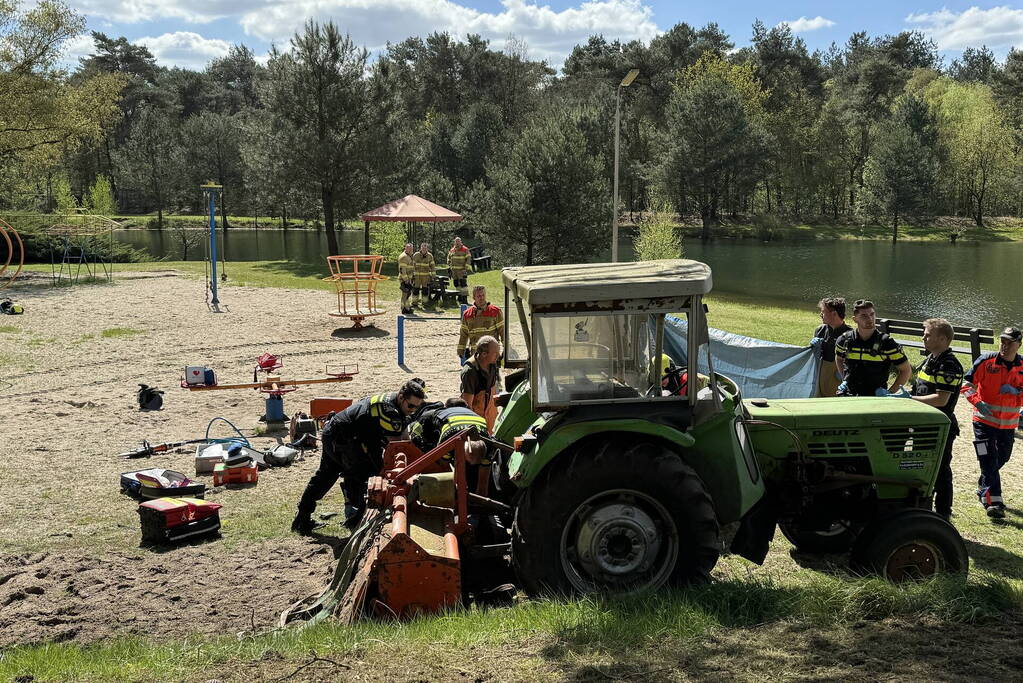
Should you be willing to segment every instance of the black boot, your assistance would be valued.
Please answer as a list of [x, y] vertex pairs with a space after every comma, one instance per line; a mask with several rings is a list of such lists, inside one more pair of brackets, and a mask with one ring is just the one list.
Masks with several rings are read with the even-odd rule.
[[296, 516], [291, 525], [291, 531], [304, 536], [310, 535], [315, 530], [324, 526], [323, 523], [313, 521], [310, 514], [307, 514], [299, 512]]

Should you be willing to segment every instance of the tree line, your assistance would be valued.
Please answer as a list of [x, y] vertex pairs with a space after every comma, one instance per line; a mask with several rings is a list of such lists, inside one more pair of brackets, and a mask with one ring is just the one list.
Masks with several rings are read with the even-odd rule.
[[[72, 70], [59, 67], [60, 46], [84, 29], [83, 18], [58, 1], [44, 0], [25, 13], [11, 0], [0, 0], [0, 181], [0, 206], [50, 211], [59, 203], [96, 203], [121, 212], [154, 212], [157, 228], [168, 212], [202, 212], [201, 182], [223, 184], [223, 214], [321, 221], [332, 253], [337, 253], [336, 228], [360, 212], [412, 192], [466, 214], [471, 228], [506, 262], [551, 263], [600, 252], [610, 237], [615, 98], [621, 97], [620, 208], [633, 215], [699, 215], [707, 238], [723, 218], [798, 221], [817, 218], [890, 223], [895, 238], [900, 224], [941, 215], [966, 216], [982, 226], [986, 217], [1023, 212], [1023, 52], [1014, 50], [1000, 63], [987, 47], [970, 48], [946, 65], [933, 42], [915, 31], [877, 37], [855, 32], [844, 45], [813, 51], [784, 24], [771, 29], [756, 21], [748, 45], [740, 49], [715, 23], [697, 29], [682, 22], [646, 43], [609, 41], [597, 35], [572, 50], [559, 74], [545, 62], [528, 59], [528, 46], [513, 41], [501, 51], [474, 34], [462, 40], [440, 32], [391, 44], [374, 59], [334, 22], [310, 22], [286, 44], [272, 48], [264, 64], [243, 44], [199, 70], [160, 67], [146, 47], [94, 31], [92, 52]], [[628, 88], [618, 85], [631, 68], [640, 74]]]

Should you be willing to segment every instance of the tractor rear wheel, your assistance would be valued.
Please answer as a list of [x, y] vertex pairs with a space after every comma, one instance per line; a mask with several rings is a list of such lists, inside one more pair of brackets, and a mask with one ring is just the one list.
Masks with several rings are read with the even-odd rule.
[[955, 527], [935, 513], [919, 509], [908, 509], [877, 521], [866, 528], [855, 543], [850, 555], [850, 565], [853, 570], [862, 573], [874, 573], [894, 582], [925, 579], [940, 574], [967, 574], [969, 561], [964, 541]]
[[790, 522], [782, 523], [778, 525], [782, 533], [798, 550], [810, 553], [843, 553], [849, 550], [856, 538], [859, 529], [850, 522], [843, 520], [838, 520], [831, 523], [827, 529], [819, 530], [807, 527], [811, 525], [801, 524], [798, 519]]
[[719, 526], [711, 500], [698, 474], [671, 451], [658, 444], [647, 442], [628, 444], [611, 439], [592, 449], [581, 448], [563, 457], [566, 462], [553, 463], [526, 490], [517, 507], [513, 531], [512, 559], [521, 583], [527, 594], [628, 593], [673, 584], [706, 581], [720, 553]]

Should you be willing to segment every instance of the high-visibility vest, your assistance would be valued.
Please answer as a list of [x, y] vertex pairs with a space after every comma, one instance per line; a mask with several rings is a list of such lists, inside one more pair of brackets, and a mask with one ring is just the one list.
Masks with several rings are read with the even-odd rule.
[[[965, 379], [971, 384], [963, 387], [962, 392], [970, 403], [974, 406], [973, 421], [1000, 429], [1016, 429], [1019, 423], [1020, 409], [1023, 405], [1023, 394], [1001, 393], [1001, 387], [1007, 384], [1019, 390], [1023, 390], [1023, 360], [1018, 355], [1013, 363], [1008, 365], [993, 351], [979, 357]], [[979, 409], [982, 405], [992, 414], [986, 415]]]
[[412, 257], [414, 272], [414, 286], [421, 288], [427, 286], [433, 278], [436, 266], [434, 257], [431, 253], [423, 254], [417, 250]]
[[402, 253], [398, 258], [398, 266], [399, 278], [401, 282], [412, 284], [414, 275], [414, 270], [413, 257], [403, 251]]
[[384, 436], [394, 436], [400, 434], [405, 428], [404, 418], [400, 415], [400, 410], [396, 410], [396, 392], [373, 395], [369, 402], [369, 414], [378, 419], [378, 424]]
[[448, 253], [448, 264], [451, 277], [463, 278], [468, 273], [471, 254], [470, 250], [464, 246], [459, 249], [453, 247]]

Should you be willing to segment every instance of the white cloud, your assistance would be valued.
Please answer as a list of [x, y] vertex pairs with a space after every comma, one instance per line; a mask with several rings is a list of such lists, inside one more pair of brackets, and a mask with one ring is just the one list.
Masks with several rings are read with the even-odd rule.
[[530, 58], [546, 60], [558, 67], [573, 47], [595, 34], [602, 34], [609, 39], [649, 40], [659, 32], [652, 18], [652, 9], [637, 0], [590, 0], [560, 12], [528, 0], [502, 0], [503, 10], [496, 13], [484, 12], [447, 0], [269, 0], [264, 6], [241, 15], [241, 24], [247, 34], [284, 44], [309, 18], [321, 21], [332, 20], [357, 43], [374, 51], [384, 48], [387, 42], [398, 42], [412, 35], [425, 36], [433, 32], [447, 32], [460, 40], [471, 32], [490, 40], [494, 49], [503, 49], [505, 41], [512, 35], [526, 43]]
[[98, 17], [111, 20], [117, 23], [136, 23], [167, 18], [179, 19], [192, 23], [206, 23], [222, 18], [236, 15], [251, 8], [254, 3], [246, 0], [78, 0], [74, 4], [76, 10], [90, 17]]
[[910, 14], [904, 19], [907, 23], [916, 25], [925, 33], [934, 39], [939, 49], [962, 49], [969, 46], [1008, 47], [1023, 44], [1023, 10], [1002, 6], [983, 10], [975, 6], [957, 14], [945, 8], [935, 12]]
[[794, 33], [800, 33], [818, 30], [823, 28], [827, 28], [835, 25], [835, 22], [819, 15], [813, 18], [808, 18], [802, 15], [799, 19], [781, 22], [777, 25], [787, 24]]
[[62, 63], [73, 69], [78, 66], [80, 58], [86, 57], [93, 53], [95, 46], [94, 42], [90, 33], [83, 33], [65, 42], [63, 46], [63, 54], [61, 60]]
[[193, 32], [173, 32], [154, 37], [145, 37], [132, 41], [137, 44], [145, 45], [162, 66], [175, 66], [197, 70], [203, 70], [211, 60], [227, 55], [231, 46], [230, 42], [218, 39], [208, 39]]

